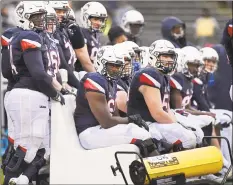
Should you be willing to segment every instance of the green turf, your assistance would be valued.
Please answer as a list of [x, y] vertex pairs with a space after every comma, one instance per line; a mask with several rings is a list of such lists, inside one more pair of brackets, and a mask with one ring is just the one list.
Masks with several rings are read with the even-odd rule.
[[[0, 184], [3, 184], [3, 175], [1, 167], [0, 170]], [[0, 159], [0, 164], [2, 164], [1, 160], [1, 156]]]

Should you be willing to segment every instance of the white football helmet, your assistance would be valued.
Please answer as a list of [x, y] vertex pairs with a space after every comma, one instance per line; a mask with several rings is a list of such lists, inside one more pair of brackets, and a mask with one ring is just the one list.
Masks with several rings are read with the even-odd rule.
[[135, 10], [128, 10], [123, 16], [121, 20], [121, 24], [120, 25], [124, 31], [134, 36], [139, 36], [141, 33], [143, 29], [144, 25], [144, 18], [143, 16], [139, 11]]
[[[81, 12], [80, 17], [82, 25], [84, 28], [89, 29], [92, 31], [101, 31], [105, 26], [107, 18], [107, 11], [106, 9], [101, 3], [97, 2], [88, 2], [81, 8]], [[96, 18], [100, 18], [102, 21], [102, 23], [99, 28], [94, 28], [90, 20], [92, 17]]]
[[46, 13], [46, 28], [48, 32], [52, 33], [56, 30], [57, 22], [58, 24], [57, 15], [55, 11], [54, 8], [52, 8], [48, 3], [46, 6], [47, 15]]
[[175, 73], [176, 72], [182, 72], [183, 67], [184, 63], [184, 57], [185, 55], [182, 49], [180, 48], [175, 48], [175, 52], [177, 53], [177, 65]]
[[149, 47], [145, 46], [141, 46], [143, 47], [140, 47], [141, 51], [141, 68], [144, 68], [148, 66], [149, 54]]
[[[205, 47], [200, 50], [202, 59], [204, 63], [204, 66], [205, 64], [204, 70], [210, 73], [212, 73], [216, 71], [217, 69], [219, 58], [219, 56], [217, 52], [212, 48], [208, 47]], [[208, 61], [212, 61], [213, 63], [212, 65], [208, 63], [210, 62]]]
[[97, 71], [98, 72], [102, 75], [103, 75], [109, 80], [116, 80], [121, 77], [122, 72], [124, 67], [124, 55], [120, 52], [119, 52], [112, 46], [103, 46], [98, 50], [97, 55], [94, 61], [94, 65]]
[[[187, 46], [183, 48], [182, 49], [183, 53], [185, 54], [182, 65], [182, 72], [186, 77], [190, 78], [194, 78], [199, 76], [202, 69], [203, 65], [204, 64], [202, 60], [200, 51], [196, 48], [191, 46]], [[191, 72], [188, 67], [188, 63], [189, 64], [197, 65], [197, 71], [195, 71]]]
[[[150, 45], [149, 50], [149, 64], [154, 67], [158, 69], [161, 72], [165, 74], [169, 74], [173, 72], [175, 70], [177, 63], [177, 55], [174, 50], [175, 48], [173, 44], [169, 41], [165, 40], [156, 40]], [[170, 60], [165, 59], [163, 60], [160, 59], [161, 56], [165, 56], [167, 59], [169, 55]]]
[[45, 18], [46, 10], [45, 3], [42, 1], [22, 1], [16, 6], [15, 11], [15, 16], [17, 20], [17, 26], [22, 28], [26, 30], [38, 29], [43, 30], [45, 29], [46, 17]]
[[123, 43], [130, 53], [131, 57], [133, 58], [135, 62], [141, 62], [141, 51], [140, 47], [134, 42], [132, 41], [127, 41], [123, 42]]
[[61, 10], [65, 11], [60, 13], [56, 12], [60, 23], [68, 22], [67, 21], [67, 19], [71, 13], [72, 10], [70, 6], [68, 1], [49, 1], [49, 5], [54, 8], [55, 11]]
[[124, 42], [116, 44], [113, 46], [116, 52], [117, 53], [118, 53], [124, 56], [125, 67], [124, 68], [122, 72], [121, 78], [122, 77], [131, 77], [132, 75], [133, 70], [132, 70], [133, 68], [132, 61], [133, 63], [132, 58], [132, 52], [134, 53], [133, 49], [127, 46], [128, 45], [124, 43], [126, 42]]

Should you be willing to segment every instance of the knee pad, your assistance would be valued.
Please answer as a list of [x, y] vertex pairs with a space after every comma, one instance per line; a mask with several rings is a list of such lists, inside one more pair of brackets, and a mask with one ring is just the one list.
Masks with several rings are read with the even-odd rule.
[[31, 180], [33, 176], [37, 174], [40, 169], [40, 168], [44, 166], [46, 161], [44, 157], [45, 153], [45, 149], [43, 148], [44, 149], [39, 149], [37, 152], [35, 157], [32, 162], [28, 165], [27, 169], [24, 170], [23, 174], [28, 177], [29, 180]]
[[3, 171], [3, 174], [5, 174], [5, 168], [14, 154], [15, 152], [14, 145], [11, 143], [9, 143], [7, 148], [2, 158], [3, 162], [2, 160], [2, 163], [1, 167]]
[[143, 158], [146, 157], [158, 155], [160, 155], [160, 154], [157, 149], [158, 149], [156, 145], [153, 140], [154, 139], [149, 138], [151, 139], [147, 139], [143, 141], [142, 140], [138, 140], [138, 139], [132, 144], [134, 144], [139, 147], [140, 151], [141, 154]]

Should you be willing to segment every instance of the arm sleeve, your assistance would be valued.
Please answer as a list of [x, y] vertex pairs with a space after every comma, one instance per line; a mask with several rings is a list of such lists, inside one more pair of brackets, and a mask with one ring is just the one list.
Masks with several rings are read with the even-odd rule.
[[75, 76], [72, 70], [66, 61], [61, 47], [62, 46], [58, 45], [59, 54], [61, 63], [60, 68], [66, 69], [68, 74], [68, 84], [76, 88], [77, 89], [79, 89], [79, 82], [77, 78]]
[[9, 53], [9, 51], [6, 47], [2, 47], [2, 63], [1, 61], [2, 73], [3, 77], [11, 81], [14, 81], [14, 79], [11, 68]]

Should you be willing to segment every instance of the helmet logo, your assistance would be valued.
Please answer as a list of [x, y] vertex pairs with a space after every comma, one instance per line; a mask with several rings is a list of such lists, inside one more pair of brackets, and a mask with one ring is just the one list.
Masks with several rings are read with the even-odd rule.
[[17, 12], [18, 16], [22, 18], [22, 15], [24, 11], [24, 6], [22, 5], [17, 9], [16, 14]]

